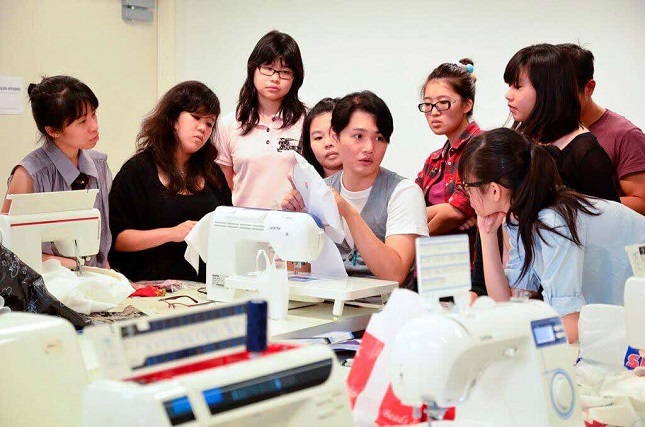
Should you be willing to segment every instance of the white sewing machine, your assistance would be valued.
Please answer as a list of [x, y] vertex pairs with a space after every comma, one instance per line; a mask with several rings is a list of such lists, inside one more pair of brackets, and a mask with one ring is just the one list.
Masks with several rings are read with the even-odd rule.
[[89, 382], [75, 330], [69, 322], [59, 317], [19, 312], [0, 314], [0, 350], [3, 366], [0, 384], [0, 425], [5, 426], [80, 426], [82, 418], [82, 392]]
[[417, 406], [426, 403], [430, 414], [441, 418], [448, 407], [456, 407], [455, 422], [438, 425], [472, 426], [583, 426], [582, 414], [574, 382], [572, 357], [560, 319], [552, 308], [540, 301], [529, 300], [524, 302], [512, 302], [472, 308], [466, 315], [433, 313], [426, 317], [409, 322], [398, 335], [393, 352], [393, 390], [404, 403]]
[[99, 251], [101, 228], [100, 212], [93, 207], [98, 189], [9, 195], [6, 197], [11, 200], [11, 206], [8, 214], [0, 215], [0, 243], [13, 252], [24, 262], [37, 272], [42, 274], [42, 253], [41, 242], [53, 242], [61, 255], [76, 259], [78, 267], [83, 266], [85, 257], [93, 256]]
[[[206, 262], [206, 280], [207, 296], [210, 300], [229, 302], [251, 297], [257, 288], [256, 257], [259, 250], [274, 251], [282, 260], [297, 263], [308, 263], [318, 258], [325, 244], [325, 236], [323, 227], [315, 217], [307, 213], [220, 206], [213, 213], [208, 239], [208, 258]], [[333, 314], [339, 317], [342, 313], [344, 302], [372, 296], [386, 296], [399, 285], [395, 282], [368, 278], [319, 276], [303, 273], [289, 278], [289, 295], [292, 300], [320, 302], [326, 299], [335, 301]]]
[[[86, 331], [95, 344], [96, 352], [111, 380], [98, 380], [87, 387], [84, 402], [84, 422], [86, 426], [241, 426], [295, 426], [311, 425], [335, 427], [351, 424], [351, 417], [343, 375], [332, 351], [327, 346], [298, 346], [290, 344], [269, 343], [264, 351], [253, 353], [247, 351], [250, 345], [246, 339], [247, 319], [245, 303], [156, 318], [140, 318]], [[263, 337], [266, 342], [266, 312]]]
[[265, 350], [251, 353], [245, 349], [247, 321], [245, 304], [218, 306], [169, 316], [143, 317], [84, 329], [82, 338], [85, 357], [99, 360], [87, 374], [75, 330], [67, 321], [55, 317], [26, 313], [0, 314], [0, 353], [5, 366], [0, 384], [0, 425], [23, 426], [97, 427], [148, 426], [253, 426], [257, 425], [298, 427], [305, 425], [328, 427], [351, 425], [351, 414], [342, 373], [334, 354], [326, 345], [302, 346], [287, 343], [264, 343]]
[[[473, 306], [450, 312], [435, 308], [436, 304], [428, 304], [433, 310], [426, 316], [405, 324], [396, 339], [392, 354], [392, 383], [394, 392], [403, 403], [418, 407], [426, 403], [429, 419], [442, 419], [447, 408], [456, 407], [455, 422], [443, 422], [438, 425], [491, 427], [516, 426], [583, 426], [582, 414], [573, 379], [573, 359], [561, 321], [554, 309], [542, 301], [520, 299], [516, 302], [496, 303], [488, 297], [478, 298]], [[439, 296], [454, 295], [461, 297], [470, 287], [470, 283], [465, 284], [459, 271], [445, 266], [461, 265], [460, 269], [468, 272], [468, 239], [456, 237], [417, 238], [417, 264], [420, 292], [431, 302]]]

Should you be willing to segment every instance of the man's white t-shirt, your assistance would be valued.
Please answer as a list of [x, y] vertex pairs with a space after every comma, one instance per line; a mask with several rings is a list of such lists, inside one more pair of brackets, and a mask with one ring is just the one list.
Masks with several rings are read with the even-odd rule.
[[[395, 188], [388, 203], [387, 208], [386, 238], [392, 235], [411, 234], [415, 234], [421, 236], [428, 236], [427, 218], [423, 194], [420, 188], [412, 181], [408, 179], [403, 179]], [[372, 187], [361, 191], [353, 192], [346, 189], [342, 183], [342, 175], [341, 178], [341, 196], [353, 207], [360, 213], [361, 213], [366, 204], [370, 194]], [[355, 247], [349, 228], [345, 220], [343, 218], [343, 228], [348, 245], [353, 248]]]

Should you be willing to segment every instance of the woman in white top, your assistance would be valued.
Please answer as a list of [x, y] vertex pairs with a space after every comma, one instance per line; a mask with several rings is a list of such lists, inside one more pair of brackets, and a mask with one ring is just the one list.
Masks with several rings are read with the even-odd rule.
[[[561, 316], [569, 341], [574, 343], [578, 337], [577, 323], [581, 307], [587, 303], [622, 304], [625, 281], [632, 273], [624, 246], [645, 242], [645, 217], [616, 202], [590, 197], [563, 187], [554, 161], [544, 148], [511, 129], [502, 128], [489, 131], [473, 139], [463, 153], [459, 167], [463, 188], [469, 195], [471, 203], [477, 214], [483, 254], [484, 273], [488, 295], [498, 301], [508, 300], [514, 287], [540, 294]], [[504, 268], [500, 255], [497, 230], [503, 223], [510, 239], [509, 261]]]
[[288, 175], [296, 161], [291, 151], [298, 149], [303, 120], [306, 110], [304, 104], [298, 99], [298, 91], [304, 80], [304, 69], [299, 48], [292, 36], [276, 31], [270, 31], [258, 41], [247, 62], [247, 78], [240, 92], [238, 104], [235, 112], [223, 117], [218, 126], [216, 142], [219, 153], [217, 161], [225, 175], [231, 191], [234, 206], [265, 208], [275, 207], [275, 200], [281, 200], [288, 187], [284, 187]]

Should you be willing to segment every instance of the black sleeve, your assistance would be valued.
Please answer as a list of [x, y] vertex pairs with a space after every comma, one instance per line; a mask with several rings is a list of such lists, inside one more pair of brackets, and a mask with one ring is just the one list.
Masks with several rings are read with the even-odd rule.
[[141, 212], [145, 212], [145, 180], [140, 172], [140, 168], [131, 160], [126, 162], [114, 178], [109, 196], [109, 219], [112, 236], [112, 246], [113, 248], [117, 237], [122, 231], [129, 229], [141, 229], [140, 221], [142, 217]]
[[620, 202], [616, 179], [615, 179], [612, 166], [611, 161], [607, 154], [602, 147], [598, 145], [585, 153], [585, 155], [581, 158], [579, 163], [580, 169], [580, 176], [584, 177], [579, 181], [579, 186], [576, 190], [585, 194], [613, 201]]
[[474, 248], [474, 252], [473, 267], [471, 275], [471, 290], [479, 296], [487, 295], [487, 292], [485, 283], [483, 263], [482, 256], [482, 247], [481, 243], [480, 234], [478, 230], [475, 239]]

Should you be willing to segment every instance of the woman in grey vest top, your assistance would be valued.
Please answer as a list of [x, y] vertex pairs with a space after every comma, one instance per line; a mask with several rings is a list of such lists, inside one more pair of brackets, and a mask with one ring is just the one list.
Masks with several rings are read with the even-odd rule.
[[[107, 155], [93, 150], [99, 139], [99, 130], [96, 112], [99, 102], [92, 90], [82, 82], [72, 77], [61, 75], [43, 79], [39, 84], [30, 84], [28, 90], [33, 116], [43, 140], [43, 145], [26, 156], [12, 171], [8, 181], [8, 194], [18, 194], [88, 189], [94, 188], [99, 190], [94, 207], [101, 212], [101, 240], [98, 254], [92, 257], [86, 264], [93, 266], [106, 267], [111, 240], [108, 218], [108, 195], [112, 181], [112, 176], [107, 163]], [[43, 243], [44, 259], [57, 258], [64, 266], [72, 267], [76, 265], [75, 260], [60, 257], [53, 243]], [[10, 200], [5, 198], [2, 208], [2, 213], [9, 212]]]
[[[415, 282], [412, 272], [415, 253], [415, 238], [428, 235], [422, 190], [411, 181], [380, 166], [388, 146], [393, 130], [392, 116], [385, 102], [370, 91], [364, 91], [350, 94], [342, 98], [333, 110], [331, 122], [331, 134], [343, 162], [343, 170], [327, 178], [326, 181], [334, 191], [339, 212], [343, 218], [345, 240], [338, 246], [349, 275], [371, 276], [380, 279], [397, 281], [402, 287], [415, 289]], [[286, 210], [304, 210], [304, 204], [301, 196], [294, 188], [283, 200], [282, 207]]]

